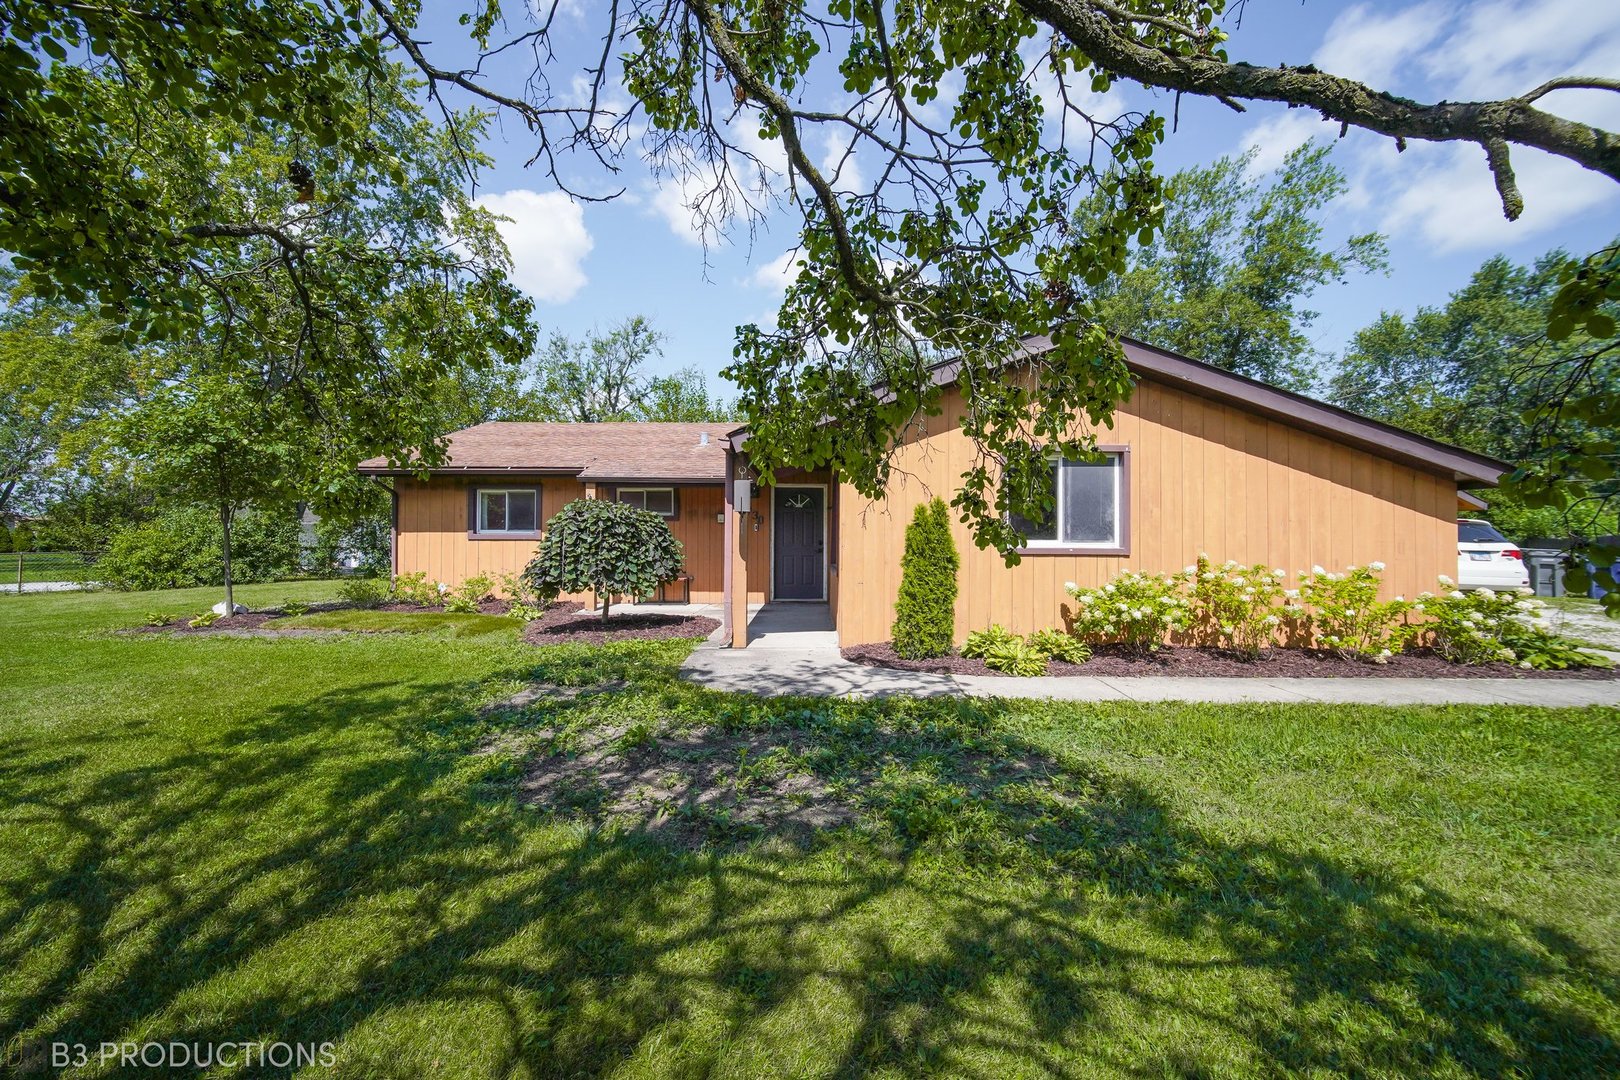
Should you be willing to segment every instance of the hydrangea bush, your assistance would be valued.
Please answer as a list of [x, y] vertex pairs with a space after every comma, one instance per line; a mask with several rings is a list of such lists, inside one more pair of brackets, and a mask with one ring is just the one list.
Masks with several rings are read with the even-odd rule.
[[1144, 654], [1158, 650], [1168, 634], [1185, 630], [1191, 619], [1190, 606], [1180, 577], [1126, 571], [1113, 581], [1095, 589], [1080, 588], [1072, 582], [1066, 584], [1066, 592], [1075, 602], [1072, 623], [1073, 633], [1082, 640], [1119, 643], [1133, 653]]
[[1299, 589], [1286, 592], [1292, 618], [1306, 622], [1318, 646], [1346, 657], [1362, 657], [1385, 662], [1409, 642], [1417, 629], [1407, 620], [1407, 614], [1415, 609], [1415, 603], [1399, 596], [1389, 601], [1379, 601], [1380, 576], [1386, 564], [1376, 561], [1363, 566], [1350, 566], [1343, 573], [1327, 572], [1320, 565], [1299, 573]]
[[[1585, 652], [1553, 633], [1545, 614], [1545, 604], [1526, 589], [1500, 593], [1487, 588], [1465, 593], [1452, 587], [1441, 595], [1421, 594], [1416, 609], [1428, 616], [1423, 628], [1429, 632], [1432, 645], [1440, 655], [1456, 663], [1474, 665], [1495, 662], [1511, 662], [1525, 668], [1555, 669], [1604, 665], [1602, 658]], [[1450, 578], [1441, 577], [1442, 586], [1452, 586]]]
[[1250, 658], [1257, 658], [1262, 650], [1273, 645], [1283, 616], [1277, 607], [1284, 591], [1285, 570], [1258, 565], [1243, 567], [1231, 559], [1216, 566], [1207, 554], [1200, 553], [1196, 565], [1187, 567], [1182, 576], [1190, 583], [1193, 626], [1215, 644], [1234, 650]]

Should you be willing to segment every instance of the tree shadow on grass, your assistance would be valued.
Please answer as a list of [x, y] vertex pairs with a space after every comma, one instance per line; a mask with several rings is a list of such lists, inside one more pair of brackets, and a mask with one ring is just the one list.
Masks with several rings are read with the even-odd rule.
[[0, 746], [0, 775], [12, 821], [37, 836], [0, 892], [0, 970], [16, 973], [0, 997], [0, 1036], [97, 1044], [108, 1039], [336, 1041], [344, 1071], [414, 1076], [435, 1062], [467, 1074], [571, 1075], [603, 1071], [640, 1056], [649, 1071], [699, 1073], [725, 1061], [761, 1072], [1006, 1074], [1457, 1071], [1479, 1075], [1616, 1075], [1616, 977], [1563, 934], [1370, 868], [1266, 843], [1236, 843], [1179, 821], [1144, 787], [1082, 763], [1054, 759], [1002, 730], [995, 702], [747, 702], [678, 684], [657, 664], [607, 664], [561, 653], [538, 673], [556, 681], [627, 677], [626, 708], [710, 715], [731, 729], [792, 732], [800, 765], [847, 793], [864, 824], [823, 834], [805, 849], [767, 843], [730, 851], [678, 852], [648, 833], [565, 824], [480, 795], [515, 785], [515, 763], [466, 753], [491, 726], [584, 723], [614, 706], [609, 694], [548, 701], [535, 713], [474, 714], [465, 685], [364, 685], [265, 712], [209, 743], [125, 767], [91, 768], [118, 733]]

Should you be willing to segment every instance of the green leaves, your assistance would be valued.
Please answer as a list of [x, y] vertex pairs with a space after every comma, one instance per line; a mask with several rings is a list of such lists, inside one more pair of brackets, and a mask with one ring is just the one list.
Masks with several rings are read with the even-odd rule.
[[684, 567], [684, 549], [661, 516], [607, 499], [580, 499], [567, 504], [547, 522], [538, 553], [524, 570], [523, 581], [542, 598], [551, 599], [562, 593], [594, 592], [602, 602], [604, 619], [614, 595], [644, 596], [654, 591], [660, 583], [674, 579]]

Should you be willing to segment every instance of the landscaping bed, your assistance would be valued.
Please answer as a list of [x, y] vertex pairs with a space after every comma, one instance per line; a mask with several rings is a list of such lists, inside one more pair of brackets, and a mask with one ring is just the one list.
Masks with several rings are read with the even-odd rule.
[[619, 641], [706, 638], [721, 625], [717, 620], [705, 617], [634, 611], [627, 614], [612, 614], [606, 626], [599, 615], [576, 603], [553, 603], [543, 616], [526, 624], [522, 636], [524, 641], [532, 645], [579, 644], [600, 644]]
[[[1127, 677], [1160, 676], [1214, 677], [1401, 678], [1620, 679], [1620, 667], [1551, 670], [1527, 669], [1503, 662], [1464, 666], [1449, 661], [1426, 649], [1413, 649], [1393, 656], [1383, 663], [1346, 658], [1318, 649], [1270, 649], [1258, 660], [1246, 660], [1231, 651], [1205, 647], [1168, 646], [1147, 657], [1131, 656], [1116, 646], [1099, 645], [1091, 659], [1081, 665], [1052, 660], [1047, 665], [1046, 675], [1065, 677]], [[843, 658], [858, 664], [909, 671], [1016, 678], [989, 667], [984, 661], [955, 655], [920, 661], [906, 660], [896, 654], [890, 642], [843, 648]]]

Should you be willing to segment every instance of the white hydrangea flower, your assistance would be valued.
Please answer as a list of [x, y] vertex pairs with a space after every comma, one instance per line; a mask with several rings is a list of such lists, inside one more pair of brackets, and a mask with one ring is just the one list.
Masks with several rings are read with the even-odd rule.
[[1465, 594], [1459, 590], [1454, 590], [1447, 594], [1450, 599], [1459, 600], [1464, 598]]
[[1532, 623], [1533, 628], [1543, 631], [1550, 631], [1552, 623], [1546, 619], [1535, 619]]
[[1318, 575], [1325, 573], [1323, 566], [1312, 564], [1311, 573]]
[[1272, 614], [1267, 616], [1261, 621], [1269, 626], [1277, 623], [1280, 621], [1278, 615]]
[[1196, 565], [1189, 565], [1184, 568], [1183, 573], [1190, 576], [1197, 574], [1197, 569]]
[[1274, 576], [1280, 579], [1286, 576], [1284, 569], [1280, 568], [1274, 568], [1272, 572]]
[[1345, 614], [1352, 617], [1357, 614], [1357, 609], [1353, 608], [1345, 608]]
[[1223, 564], [1223, 568], [1227, 570], [1231, 570], [1237, 567], [1238, 565], [1236, 561], [1228, 558]]
[[1417, 612], [1421, 612], [1425, 611], [1425, 604], [1421, 602], [1413, 604], [1413, 610]]
[[1440, 584], [1449, 588], [1455, 584], [1452, 578], [1446, 575], [1442, 574], [1437, 577]]
[[1518, 666], [1522, 669], [1528, 670], [1532, 669], [1532, 664], [1527, 660], [1519, 662]]
[[1496, 592], [1488, 588], [1482, 588], [1477, 591], [1477, 595], [1482, 598], [1488, 600], [1493, 599], [1497, 596]]
[[1301, 592], [1297, 589], [1288, 589], [1284, 591], [1284, 596], [1289, 599], [1297, 599]]
[[1243, 586], [1247, 584], [1247, 580], [1246, 577], [1240, 575], [1232, 578], [1232, 583], [1238, 586]]
[[1392, 652], [1387, 648], [1380, 650], [1379, 657], [1387, 659], [1392, 656]]
[[1381, 561], [1374, 561], [1368, 564], [1368, 568], [1376, 572], [1381, 572], [1385, 570], [1386, 564]]
[[1394, 598], [1394, 602], [1400, 603], [1404, 602], [1404, 595], [1398, 594]]
[[1073, 591], [1077, 589], [1077, 583], [1072, 581], [1067, 581], [1064, 586], [1066, 590]]

